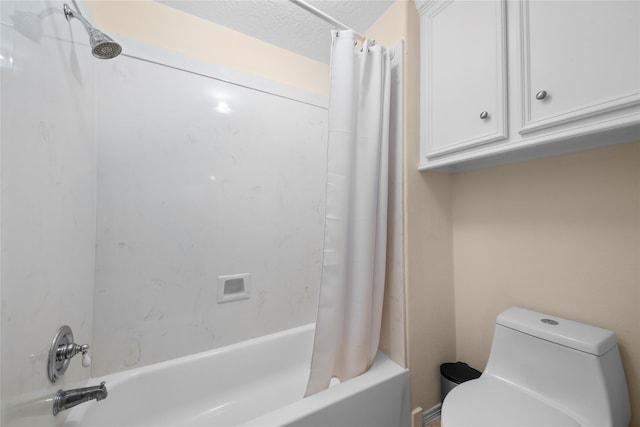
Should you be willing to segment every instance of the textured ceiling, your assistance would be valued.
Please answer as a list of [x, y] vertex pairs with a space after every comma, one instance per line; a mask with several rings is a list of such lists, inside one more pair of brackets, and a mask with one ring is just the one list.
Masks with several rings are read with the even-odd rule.
[[[329, 62], [331, 41], [330, 32], [333, 26], [286, 0], [155, 0], [166, 5], [240, 32], [302, 55], [327, 63]], [[308, 3], [333, 17], [346, 25], [363, 34], [388, 8], [394, 0], [315, 0]], [[220, 44], [225, 40], [219, 40]]]

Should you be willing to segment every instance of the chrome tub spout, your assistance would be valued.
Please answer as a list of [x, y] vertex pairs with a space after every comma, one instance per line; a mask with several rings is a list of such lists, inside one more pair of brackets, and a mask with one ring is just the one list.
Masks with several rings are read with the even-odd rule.
[[77, 405], [94, 399], [98, 401], [105, 399], [108, 395], [105, 383], [104, 381], [98, 386], [88, 387], [69, 390], [67, 391], [59, 390], [54, 397], [53, 402], [53, 415], [57, 415], [61, 411], [71, 408]]

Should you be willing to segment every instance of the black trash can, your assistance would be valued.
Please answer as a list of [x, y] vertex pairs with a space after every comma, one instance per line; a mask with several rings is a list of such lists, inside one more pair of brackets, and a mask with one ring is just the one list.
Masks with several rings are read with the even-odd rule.
[[457, 362], [455, 363], [445, 363], [440, 366], [441, 380], [441, 401], [444, 401], [445, 396], [455, 387], [460, 384], [467, 381], [479, 378], [482, 373], [463, 362]]

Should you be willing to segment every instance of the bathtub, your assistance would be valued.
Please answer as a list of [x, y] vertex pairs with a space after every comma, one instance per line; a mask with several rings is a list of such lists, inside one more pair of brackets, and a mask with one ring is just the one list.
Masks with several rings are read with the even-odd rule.
[[365, 374], [303, 399], [309, 369], [314, 325], [311, 324], [209, 351], [98, 378], [92, 378], [89, 385], [96, 385], [105, 380], [108, 390], [108, 398], [99, 402], [91, 401], [71, 409], [63, 425], [67, 427], [131, 427], [244, 426], [393, 427], [409, 427], [409, 371], [395, 364], [383, 352], [378, 352], [373, 367]]

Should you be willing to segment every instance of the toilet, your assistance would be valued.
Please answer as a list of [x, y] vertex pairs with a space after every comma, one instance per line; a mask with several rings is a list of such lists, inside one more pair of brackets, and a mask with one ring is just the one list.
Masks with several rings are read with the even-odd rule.
[[498, 427], [628, 427], [631, 415], [628, 390], [615, 334], [608, 330], [512, 306], [497, 317], [491, 351], [485, 371], [480, 378], [463, 383], [449, 392], [442, 405], [441, 427], [485, 426]]

